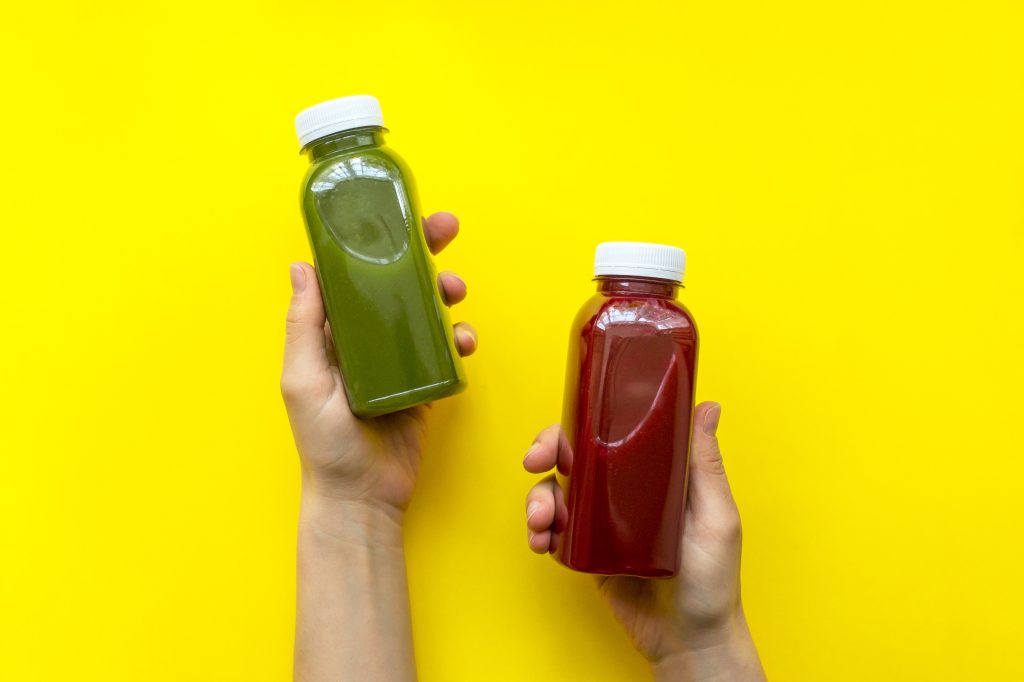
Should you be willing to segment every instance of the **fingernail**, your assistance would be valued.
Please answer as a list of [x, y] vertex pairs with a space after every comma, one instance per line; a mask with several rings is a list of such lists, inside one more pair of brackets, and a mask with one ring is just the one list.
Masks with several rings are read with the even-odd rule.
[[528, 450], [523, 459], [524, 465], [526, 460], [540, 448], [540, 443], [534, 443]]
[[719, 424], [721, 413], [721, 405], [716, 403], [706, 412], [703, 422], [702, 429], [707, 436], [714, 437], [716, 433]]
[[475, 352], [477, 345], [477, 340], [476, 335], [468, 330], [461, 328], [457, 328], [455, 334], [458, 350], [464, 355]]
[[534, 501], [529, 504], [527, 508], [527, 524], [531, 520], [532, 516], [536, 514], [540, 510], [541, 506], [539, 502]]
[[304, 290], [306, 285], [304, 269], [297, 263], [293, 263], [290, 267], [290, 275], [293, 293], [300, 293]]

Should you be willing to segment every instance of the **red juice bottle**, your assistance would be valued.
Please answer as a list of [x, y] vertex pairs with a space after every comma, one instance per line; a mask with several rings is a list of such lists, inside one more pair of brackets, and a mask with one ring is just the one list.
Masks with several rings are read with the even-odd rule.
[[556, 542], [556, 557], [569, 568], [590, 573], [668, 578], [678, 573], [693, 409], [698, 336], [692, 315], [676, 299], [685, 266], [685, 252], [675, 247], [632, 242], [611, 242], [598, 245], [595, 260], [596, 293], [578, 312], [571, 331], [563, 419], [568, 449], [559, 460], [559, 480], [568, 510], [568, 523]]

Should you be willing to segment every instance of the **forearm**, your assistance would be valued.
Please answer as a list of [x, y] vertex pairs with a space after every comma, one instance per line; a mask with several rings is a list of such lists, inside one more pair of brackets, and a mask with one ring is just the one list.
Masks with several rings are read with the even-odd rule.
[[415, 679], [410, 617], [400, 514], [380, 508], [328, 500], [303, 493], [298, 536], [296, 641], [295, 646], [295, 680], [303, 682], [338, 681], [403, 682]]
[[763, 682], [766, 678], [742, 609], [723, 637], [706, 643], [700, 647], [674, 654], [651, 664], [655, 682]]

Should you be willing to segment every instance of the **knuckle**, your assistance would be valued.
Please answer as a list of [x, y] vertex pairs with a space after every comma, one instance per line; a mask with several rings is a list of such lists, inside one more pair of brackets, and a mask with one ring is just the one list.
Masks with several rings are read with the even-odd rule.
[[292, 373], [286, 372], [282, 374], [280, 382], [280, 389], [283, 397], [286, 401], [291, 402], [297, 400], [308, 393], [310, 388], [307, 381], [302, 378], [295, 375]]
[[289, 337], [297, 334], [301, 331], [304, 319], [301, 311], [297, 310], [295, 306], [290, 307], [286, 316], [286, 332]]
[[328, 400], [333, 394], [336, 388], [333, 380], [329, 374], [321, 373], [304, 374], [293, 371], [285, 370], [282, 374], [280, 385], [281, 392], [285, 402], [290, 404], [302, 401], [315, 401], [320, 402]]
[[717, 443], [713, 443], [703, 450], [699, 455], [705, 470], [712, 474], [721, 475], [725, 475], [725, 470], [724, 463], [721, 452]]
[[738, 511], [734, 511], [726, 517], [723, 524], [723, 534], [728, 540], [739, 543], [742, 539], [742, 523]]

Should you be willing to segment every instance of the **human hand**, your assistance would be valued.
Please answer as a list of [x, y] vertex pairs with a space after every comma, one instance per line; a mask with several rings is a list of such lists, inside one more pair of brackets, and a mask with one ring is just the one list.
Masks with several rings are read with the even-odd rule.
[[[636, 648], [651, 662], [656, 678], [668, 680], [764, 680], [764, 675], [748, 629], [740, 600], [740, 567], [741, 529], [739, 513], [730, 491], [716, 435], [721, 409], [717, 403], [703, 403], [696, 408], [690, 454], [689, 484], [681, 546], [681, 573], [675, 578], [666, 580], [621, 576], [596, 576], [599, 591], [630, 636]], [[555, 553], [568, 520], [565, 496], [553, 474], [535, 485], [527, 495], [527, 522], [529, 547], [536, 553]], [[568, 441], [558, 424], [541, 431], [524, 459], [524, 467], [531, 473], [544, 473], [558, 467], [564, 474], [571, 461]]]
[[[291, 266], [293, 293], [288, 315], [281, 389], [301, 459], [304, 491], [333, 502], [362, 505], [400, 517], [410, 501], [420, 462], [421, 448], [429, 406], [422, 405], [397, 413], [366, 420], [357, 418], [350, 411], [337, 362], [315, 271], [308, 263], [296, 263]], [[437, 213], [422, 221], [429, 250], [436, 255], [458, 235], [458, 219], [450, 213]], [[450, 307], [466, 298], [466, 285], [457, 275], [443, 271], [437, 278], [446, 305]], [[474, 352], [477, 344], [476, 333], [470, 325], [461, 322], [455, 325], [455, 339], [460, 355], [467, 356]]]

